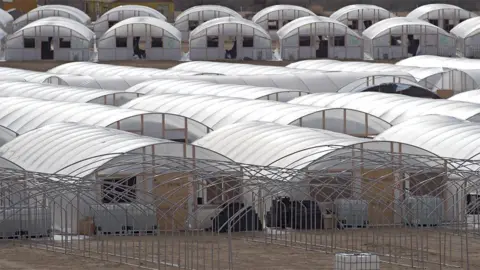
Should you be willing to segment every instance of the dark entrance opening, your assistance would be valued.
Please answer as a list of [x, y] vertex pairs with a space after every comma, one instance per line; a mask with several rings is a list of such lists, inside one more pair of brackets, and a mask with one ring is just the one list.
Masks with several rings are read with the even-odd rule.
[[225, 59], [236, 59], [237, 57], [237, 42], [238, 42], [236, 38], [233, 41], [233, 45], [231, 49], [229, 50], [225, 50]]
[[49, 36], [48, 41], [42, 41], [41, 44], [41, 59], [44, 60], [53, 60], [54, 58], [54, 51], [52, 47], [52, 37], [50, 37]]
[[318, 49], [317, 47], [316, 54], [316, 58], [328, 58], [328, 39], [323, 37], [324, 36], [318, 36], [319, 40]]
[[140, 37], [134, 37], [133, 42], [133, 47], [134, 57], [135, 55], [140, 59], [145, 59], [146, 57], [146, 51], [140, 48]]
[[420, 44], [420, 40], [414, 38], [414, 35], [408, 35], [408, 54], [411, 54], [413, 56], [417, 55], [417, 52]]

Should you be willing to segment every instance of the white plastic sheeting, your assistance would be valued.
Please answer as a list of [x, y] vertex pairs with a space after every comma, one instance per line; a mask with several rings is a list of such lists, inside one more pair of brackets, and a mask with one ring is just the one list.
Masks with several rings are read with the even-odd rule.
[[428, 115], [413, 118], [393, 127], [377, 136], [375, 140], [390, 140], [410, 144], [425, 149], [438, 155], [447, 158], [470, 159], [480, 160], [480, 125], [467, 121], [461, 120], [457, 118], [437, 115]]
[[104, 33], [110, 28], [117, 23], [124, 20], [134, 17], [150, 17], [158, 19], [166, 22], [166, 17], [160, 12], [152, 8], [146, 6], [138, 5], [122, 5], [113, 8], [104, 13], [104, 14], [93, 23], [93, 30], [98, 37]]
[[307, 106], [294, 105], [280, 102], [260, 100], [252, 100], [224, 97], [201, 95], [163, 94], [165, 95], [146, 95], [133, 100], [121, 107], [125, 108], [180, 115], [199, 122], [214, 130], [226, 125], [238, 122], [253, 121], [261, 121], [323, 129], [366, 137], [388, 128], [389, 124], [377, 118], [353, 110], [333, 109], [324, 109]]
[[[16, 138], [18, 135], [17, 133], [4, 126], [0, 126], [0, 146], [1, 146], [10, 141]], [[0, 165], [2, 164], [2, 160], [0, 160]], [[2, 168], [4, 168], [3, 166]]]
[[362, 37], [342, 23], [336, 20], [327, 17], [315, 16], [308, 16], [296, 19], [282, 27], [277, 33], [280, 41], [280, 51], [282, 59], [287, 60], [293, 60], [315, 58], [357, 59], [363, 59], [364, 57]]
[[[402, 17], [395, 17], [383, 20], [371, 26], [363, 32], [365, 52], [375, 59], [392, 59], [405, 58], [415, 54], [452, 56], [456, 54], [455, 38], [450, 34], [441, 28], [419, 19]], [[415, 40], [417, 40], [418, 46], [415, 46]], [[409, 42], [409, 37], [413, 39]]]
[[0, 81], [0, 97], [22, 97], [40, 99], [45, 100], [58, 101], [101, 104], [119, 106], [137, 97], [135, 94], [108, 90], [94, 89], [80, 88], [64, 86], [56, 86], [45, 84], [22, 82], [12, 82]]
[[150, 77], [144, 77], [140, 76], [134, 77], [123, 77], [118, 75], [105, 77], [95, 77], [79, 75], [73, 75], [57, 74], [45, 73], [49, 76], [42, 82], [47, 84], [70, 86], [75, 87], [79, 87], [93, 89], [102, 89], [122, 91], [127, 89], [139, 83], [151, 80], [153, 79]]
[[397, 62], [396, 65], [405, 66], [428, 67], [441, 67], [453, 69], [466, 70], [480, 70], [480, 60], [475, 59], [461, 58], [455, 58], [445, 57], [430, 55], [421, 55], [419, 56], [411, 57]]
[[265, 8], [256, 13], [252, 18], [253, 22], [259, 25], [264, 29], [267, 30], [273, 39], [278, 39], [277, 31], [290, 22], [299, 18], [307, 16], [316, 16], [315, 13], [303, 7], [292, 5], [274, 5]]
[[476, 90], [472, 90], [457, 94], [449, 98], [449, 100], [458, 101], [468, 102], [473, 103], [480, 104], [480, 89]]
[[[166, 21], [152, 17], [132, 17], [124, 20], [116, 24], [106, 31], [97, 41], [98, 55], [99, 61], [120, 60], [131, 60], [135, 56], [150, 60], [180, 60], [182, 55], [181, 48], [181, 35], [180, 31]], [[117, 44], [118, 39], [124, 38], [127, 44]], [[144, 57], [140, 54], [140, 49], [145, 52]], [[144, 44], [143, 48], [140, 48], [140, 44]], [[139, 41], [134, 41], [137, 37]], [[134, 44], [138, 42], [138, 45]]]
[[243, 18], [240, 14], [233, 10], [229, 8], [223, 6], [217, 5], [199, 5], [187, 9], [178, 15], [175, 19], [174, 26], [179, 29], [182, 35], [182, 41], [188, 41], [190, 33], [190, 31], [194, 30], [197, 26], [203, 23], [212, 19], [223, 17], [232, 17]]
[[189, 44], [189, 56], [191, 60], [206, 60], [229, 59], [241, 59], [268, 60], [272, 60], [272, 44], [270, 36], [263, 28], [249, 20], [235, 17], [221, 17], [204, 22], [196, 28], [190, 33]]
[[332, 93], [314, 94], [306, 95], [292, 100], [288, 103], [311, 106], [317, 106], [321, 108], [346, 108], [361, 111], [375, 116], [393, 125], [395, 125], [412, 118], [412, 117], [431, 114], [450, 116], [475, 122], [480, 122], [480, 104], [476, 104], [456, 101], [420, 98], [409, 97], [404, 95], [367, 92], [361, 93]]
[[222, 96], [227, 97], [250, 99], [256, 99], [280, 101], [285, 102], [302, 95], [308, 94], [308, 92], [270, 87], [259, 87], [242, 85], [228, 84], [217, 84], [204, 81], [184, 80], [173, 79], [169, 80], [157, 80], [142, 82], [124, 91], [141, 95], [175, 94], [202, 95]]
[[355, 4], [353, 5], [349, 5], [337, 10], [330, 15], [330, 19], [331, 18], [340, 22], [346, 25], [351, 29], [359, 33], [361, 33], [370, 26], [380, 21], [388, 18], [395, 17], [395, 15], [387, 10], [381, 7], [375, 5], [363, 4]]
[[457, 37], [457, 49], [462, 53], [464, 57], [469, 57], [480, 58], [480, 17], [474, 17], [460, 23], [449, 32]]
[[[85, 61], [90, 59], [91, 49], [93, 49], [93, 43], [94, 33], [86, 26], [76, 21], [61, 17], [49, 17], [34, 21], [7, 37], [6, 43], [5, 56], [6, 60], [38, 60], [45, 59], [69, 61]], [[48, 57], [43, 55], [48, 49], [41, 50], [45, 41], [50, 48]]]
[[118, 76], [131, 78], [140, 77], [150, 77], [152, 78], [164, 76], [187, 75], [194, 75], [197, 73], [175, 70], [166, 70], [151, 68], [146, 68], [122, 66], [116, 65], [100, 64], [88, 62], [72, 62], [70, 63], [63, 64], [49, 70], [48, 72], [54, 74], [84, 75], [95, 77], [105, 77]]
[[415, 9], [409, 13], [406, 17], [424, 20], [447, 31], [449, 31], [461, 21], [477, 16], [476, 14], [454, 5], [439, 3], [429, 4], [421, 6]]
[[[0, 29], [7, 33], [11, 33], [13, 30], [13, 26], [12, 26], [14, 19], [8, 12], [0, 8]], [[1, 33], [0, 35], [0, 41], [2, 38]]]
[[308, 72], [312, 73], [313, 71], [309, 70], [291, 69], [285, 67], [279, 66], [257, 65], [251, 64], [229, 63], [216, 62], [204, 61], [194, 61], [190, 62], [186, 62], [178, 64], [175, 66], [170, 68], [169, 70], [178, 71], [183, 71], [201, 73], [207, 73], [229, 75], [259, 75], [280, 74], [303, 73]]
[[4, 67], [0, 67], [0, 80], [3, 80], [8, 81], [12, 79], [15, 81], [19, 81], [19, 79], [23, 79], [23, 81], [41, 83], [52, 76], [53, 75], [45, 72], [40, 72], [28, 70], [12, 68]]
[[90, 23], [90, 17], [82, 11], [74, 7], [65, 5], [44, 5], [36, 8], [30, 11], [16, 19], [13, 23], [13, 32], [17, 31], [29, 24], [40, 19], [51, 17], [62, 17], [74, 20], [81, 24], [86, 25]]

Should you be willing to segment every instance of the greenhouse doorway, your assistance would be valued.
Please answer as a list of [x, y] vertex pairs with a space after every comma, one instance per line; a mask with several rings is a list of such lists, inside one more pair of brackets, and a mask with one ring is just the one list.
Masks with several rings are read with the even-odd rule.
[[139, 36], [133, 38], [133, 55], [139, 58], [140, 59], [146, 59], [146, 51], [144, 48], [144, 42], [141, 41], [141, 37], [137, 37]]
[[408, 35], [408, 54], [412, 56], [416, 56], [417, 54], [420, 43], [420, 40], [414, 38], [414, 35]]
[[53, 60], [54, 58], [54, 51], [52, 47], [52, 43], [53, 37], [48, 37], [48, 41], [42, 41], [41, 44], [41, 59], [44, 60]]
[[328, 58], [328, 39], [327, 39], [322, 36], [318, 36], [319, 41], [318, 42], [318, 46], [316, 52], [316, 58]]

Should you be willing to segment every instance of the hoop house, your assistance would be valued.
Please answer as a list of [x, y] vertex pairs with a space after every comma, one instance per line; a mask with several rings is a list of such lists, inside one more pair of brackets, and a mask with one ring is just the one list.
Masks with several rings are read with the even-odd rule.
[[206, 60], [229, 59], [241, 59], [268, 60], [272, 60], [272, 45], [270, 36], [266, 31], [258, 25], [248, 20], [234, 17], [223, 17], [210, 20], [202, 24], [192, 31], [189, 38], [190, 56], [190, 60]]
[[[11, 15], [6, 11], [0, 8], [0, 30], [2, 30], [7, 33], [12, 33], [13, 31], [13, 23], [14, 19], [12, 15]], [[0, 38], [1, 41], [1, 37]], [[0, 35], [1, 36], [1, 33]]]
[[345, 25], [335, 20], [326, 17], [314, 16], [310, 16], [297, 19], [285, 25], [278, 31], [278, 35], [280, 43], [280, 51], [283, 60], [293, 60], [313, 58], [328, 58], [351, 59], [363, 59], [363, 42], [361, 37], [357, 33], [350, 29]]
[[315, 13], [303, 7], [292, 5], [274, 5], [263, 9], [256, 13], [252, 18], [253, 22], [259, 25], [264, 29], [268, 31], [272, 38], [273, 39], [278, 39], [277, 31], [290, 22], [301, 17], [310, 16], [316, 16]]
[[155, 18], [159, 20], [166, 21], [166, 17], [160, 12], [154, 9], [147, 6], [139, 5], [122, 5], [111, 9], [106, 12], [96, 20], [93, 24], [93, 30], [95, 34], [99, 37], [109, 29], [119, 22], [133, 17], [150, 17]]
[[480, 58], [480, 17], [474, 17], [460, 23], [449, 32], [454, 35], [457, 39], [457, 49], [462, 53], [464, 57], [473, 58]]
[[237, 75], [235, 76], [247, 75], [251, 76], [252, 74], [259, 75], [281, 74], [302, 73], [316, 73], [310, 70], [293, 69], [279, 66], [257, 65], [251, 64], [229, 63], [222, 62], [202, 61], [191, 61], [178, 64], [170, 68], [169, 70], [176, 71], [193, 72], [200, 73], [202, 72], [208, 74]]
[[71, 6], [61, 5], [43, 5], [45, 6], [40, 6], [32, 10], [16, 19], [13, 23], [13, 31], [15, 32], [19, 30], [29, 24], [36, 21], [44, 18], [53, 17], [61, 17], [70, 19], [75, 21], [83, 25], [86, 25], [90, 23], [90, 17], [82, 11], [76, 8]]
[[441, 28], [448, 32], [458, 24], [467, 19], [478, 16], [476, 14], [454, 5], [446, 4], [440, 3], [442, 4], [429, 4], [421, 6], [415, 9], [405, 16], [409, 18], [419, 19], [423, 20]]
[[366, 29], [372, 25], [380, 21], [389, 18], [396, 16], [384, 8], [374, 5], [362, 4], [355, 4], [346, 6], [336, 11], [330, 15], [330, 18], [338, 21], [346, 25], [351, 29], [356, 32], [360, 34]]
[[223, 6], [217, 5], [199, 5], [187, 9], [178, 15], [175, 19], [174, 26], [180, 30], [182, 37], [182, 41], [188, 41], [189, 39], [190, 32], [197, 28], [201, 24], [212, 19], [223, 17], [231, 17], [242, 18], [242, 16], [233, 10], [229, 8]]
[[455, 38], [443, 29], [422, 20], [413, 18], [396, 17], [383, 20], [373, 25], [363, 32], [365, 52], [374, 59], [393, 59], [404, 58], [421, 54], [426, 55], [431, 55], [454, 56], [456, 52], [455, 45]]
[[121, 107], [125, 108], [179, 115], [199, 122], [213, 130], [233, 123], [251, 121], [260, 121], [322, 129], [364, 137], [368, 137], [389, 128], [389, 124], [375, 117], [353, 110], [324, 109], [307, 106], [301, 106], [279, 102], [262, 100], [252, 100], [224, 97], [196, 95], [163, 94], [165, 95], [146, 95], [133, 100]]
[[7, 61], [49, 60], [72, 61], [89, 61], [93, 43], [94, 33], [84, 25], [76, 21], [70, 19], [59, 17], [49, 17], [37, 20], [20, 29], [8, 37], [6, 41], [5, 57]]
[[136, 57], [141, 59], [154, 60], [180, 60], [181, 56], [181, 36], [179, 30], [163, 20], [151, 17], [134, 17], [122, 21], [116, 24], [106, 31], [98, 40], [98, 58], [100, 61], [123, 60], [130, 60]]

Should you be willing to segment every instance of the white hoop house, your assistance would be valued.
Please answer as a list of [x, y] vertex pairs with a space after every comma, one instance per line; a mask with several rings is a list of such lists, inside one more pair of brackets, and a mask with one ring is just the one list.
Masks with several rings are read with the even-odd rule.
[[225, 17], [231, 17], [242, 18], [242, 16], [235, 11], [229, 8], [223, 6], [217, 5], [199, 5], [187, 9], [178, 15], [175, 20], [174, 25], [177, 29], [179, 29], [182, 35], [182, 41], [188, 41], [189, 39], [190, 32], [197, 28], [200, 25], [205, 22], [216, 18]]
[[395, 17], [395, 15], [387, 10], [381, 7], [375, 5], [361, 4], [355, 4], [346, 6], [336, 11], [330, 15], [330, 18], [338, 21], [346, 25], [351, 29], [355, 31], [360, 34], [366, 29], [372, 25], [380, 21], [388, 18]]
[[84, 25], [76, 21], [61, 17], [48, 17], [31, 23], [8, 37], [6, 43], [5, 55], [6, 60], [20, 61], [37, 60], [83, 61], [89, 61], [93, 43], [94, 33]]
[[454, 35], [457, 39], [457, 49], [462, 53], [464, 57], [473, 58], [480, 58], [480, 17], [474, 17], [460, 23], [449, 32]]
[[393, 59], [404, 58], [417, 55], [433, 55], [452, 56], [456, 54], [455, 42], [455, 38], [450, 34], [441, 28], [419, 19], [400, 17], [395, 17], [380, 21], [363, 32], [364, 42], [364, 49], [366, 53], [374, 59]]
[[16, 19], [13, 23], [13, 31], [15, 32], [19, 30], [29, 24], [33, 22], [43, 18], [54, 17], [61, 17], [70, 19], [78, 22], [84, 25], [90, 24], [90, 17], [82, 11], [74, 7], [63, 5], [44, 5], [46, 6], [41, 6], [34, 9]]
[[104, 33], [99, 39], [97, 43], [98, 51], [98, 58], [100, 61], [123, 60], [130, 60], [136, 57], [141, 59], [154, 60], [180, 60], [181, 56], [181, 35], [178, 29], [174, 27], [166, 21], [151, 17], [133, 17], [122, 21], [116, 24]]
[[429, 4], [421, 6], [415, 9], [409, 13], [406, 17], [410, 18], [419, 19], [423, 20], [441, 28], [448, 32], [458, 24], [467, 19], [478, 16], [476, 14], [454, 5], [440, 3], [438, 4]]
[[252, 17], [252, 21], [257, 24], [261, 26], [263, 29], [267, 30], [273, 39], [278, 39], [277, 31], [290, 22], [301, 17], [310, 16], [316, 16], [315, 13], [303, 7], [292, 5], [274, 5], [263, 9], [258, 12]]
[[[14, 19], [12, 15], [11, 15], [6, 11], [0, 8], [0, 30], [4, 30], [6, 33], [10, 33], [13, 32], [13, 23]], [[0, 41], [1, 39], [1, 33], [0, 35]]]
[[234, 17], [223, 17], [210, 20], [202, 24], [191, 32], [189, 41], [190, 51], [190, 59], [195, 60], [239, 59], [272, 60], [272, 44], [270, 36], [266, 31], [258, 25], [248, 20]]
[[363, 42], [361, 36], [340, 22], [326, 17], [314, 16], [310, 16], [297, 19], [287, 24], [278, 31], [278, 35], [280, 42], [280, 48], [282, 59], [287, 60], [293, 60], [315, 58], [328, 58], [351, 59], [363, 59]]
[[99, 18], [93, 23], [93, 30], [95, 34], [99, 37], [109, 29], [119, 22], [129, 18], [136, 17], [150, 17], [158, 19], [166, 22], [166, 17], [160, 12], [152, 8], [146, 6], [138, 5], [123, 5], [111, 9], [106, 12]]

